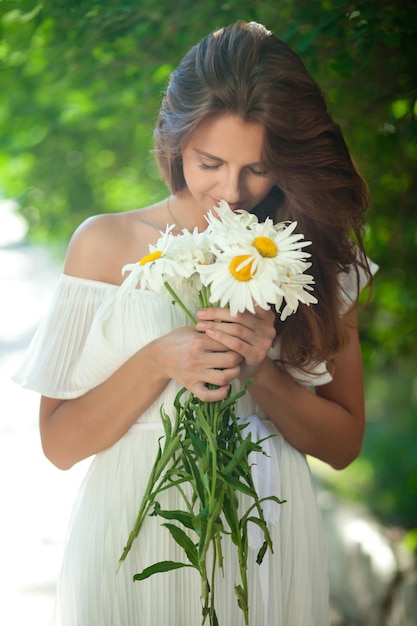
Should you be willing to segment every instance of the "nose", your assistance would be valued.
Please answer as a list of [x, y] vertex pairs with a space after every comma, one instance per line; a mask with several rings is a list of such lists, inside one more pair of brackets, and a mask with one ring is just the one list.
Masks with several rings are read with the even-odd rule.
[[241, 198], [241, 175], [240, 171], [228, 169], [225, 172], [224, 180], [222, 182], [222, 198], [230, 204], [238, 203]]

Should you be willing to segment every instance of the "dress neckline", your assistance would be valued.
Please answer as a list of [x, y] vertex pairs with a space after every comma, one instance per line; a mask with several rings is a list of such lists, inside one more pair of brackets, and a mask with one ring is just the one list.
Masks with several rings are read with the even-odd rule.
[[119, 289], [120, 285], [115, 284], [97, 280], [85, 278], [64, 273], [62, 273], [61, 278], [63, 281], [88, 285], [101, 286], [107, 288]]

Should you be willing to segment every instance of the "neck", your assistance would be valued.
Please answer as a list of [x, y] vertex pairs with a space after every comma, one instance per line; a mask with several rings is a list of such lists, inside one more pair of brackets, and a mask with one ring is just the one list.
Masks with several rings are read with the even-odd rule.
[[166, 208], [169, 218], [170, 223], [174, 223], [179, 230], [186, 229], [190, 231], [197, 227], [199, 231], [203, 231], [207, 226], [207, 222], [205, 218], [206, 212], [202, 207], [197, 204], [187, 189], [185, 192], [178, 192], [177, 194], [169, 196], [166, 202]]
[[184, 227], [180, 222], [176, 215], [174, 213], [171, 207], [171, 201], [173, 200], [173, 196], [169, 196], [166, 201], [166, 208], [170, 218], [171, 218], [172, 222], [171, 223], [177, 225], [175, 226], [182, 230]]

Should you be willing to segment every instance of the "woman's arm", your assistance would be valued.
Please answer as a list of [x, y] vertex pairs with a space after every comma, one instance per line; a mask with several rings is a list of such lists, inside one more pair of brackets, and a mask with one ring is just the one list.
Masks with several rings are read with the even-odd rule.
[[[149, 343], [135, 354], [104, 382], [79, 398], [65, 401], [42, 397], [40, 409], [40, 432], [45, 455], [60, 468], [67, 469], [80, 460], [109, 447], [119, 439], [148, 407], [156, 400], [172, 378], [204, 400], [213, 401], [226, 397], [230, 381], [238, 376], [240, 356], [232, 352], [190, 327], [183, 327]], [[206, 383], [217, 385], [218, 389], [208, 389]]]
[[[46, 455], [58, 468], [67, 469], [80, 460], [107, 448], [117, 441], [152, 403], [157, 399], [172, 378], [203, 400], [217, 400], [226, 397], [231, 380], [239, 375], [239, 363], [243, 358], [191, 326], [177, 329], [149, 343], [136, 353], [104, 382], [81, 397], [69, 400], [62, 400], [45, 397], [41, 398], [40, 415], [40, 428], [42, 443]], [[113, 267], [119, 268], [125, 263], [114, 254], [114, 239], [122, 239], [116, 250], [124, 247], [124, 240], [114, 228], [109, 237], [108, 221], [115, 225], [111, 215], [102, 219], [89, 220], [76, 234], [70, 244], [64, 270], [69, 275], [109, 282], [120, 280], [120, 268], [112, 275]], [[217, 385], [216, 389], [207, 388], [206, 383]], [[112, 258], [113, 263], [109, 264], [108, 258]]]
[[[208, 333], [210, 337], [241, 354], [245, 363], [250, 362], [247, 378], [254, 377], [249, 389], [251, 395], [274, 423], [287, 441], [301, 452], [317, 457], [337, 469], [342, 469], [354, 460], [360, 451], [363, 439], [365, 420], [362, 364], [358, 334], [356, 309], [344, 316], [348, 337], [347, 345], [334, 358], [334, 374], [332, 382], [317, 388], [315, 393], [301, 386], [277, 364], [267, 357], [265, 348], [270, 340], [271, 316], [267, 313], [260, 311], [251, 319], [245, 313], [234, 324], [228, 315], [217, 308], [214, 320], [224, 319], [228, 324], [204, 320], [198, 327]], [[205, 310], [198, 315], [205, 320], [214, 318]], [[263, 358], [259, 351], [259, 335], [263, 337]], [[245, 368], [242, 364], [241, 370], [245, 378]]]

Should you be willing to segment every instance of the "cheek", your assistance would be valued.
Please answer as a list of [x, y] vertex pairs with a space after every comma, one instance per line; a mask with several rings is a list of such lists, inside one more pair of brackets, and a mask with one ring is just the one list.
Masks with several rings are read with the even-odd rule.
[[256, 186], [256, 191], [254, 190], [257, 196], [265, 197], [270, 192], [274, 185], [272, 181], [268, 180], [261, 180]]
[[185, 162], [183, 165], [183, 173], [185, 181], [187, 187], [191, 189], [198, 188], [204, 186], [205, 180], [203, 175], [204, 173], [197, 167]]

